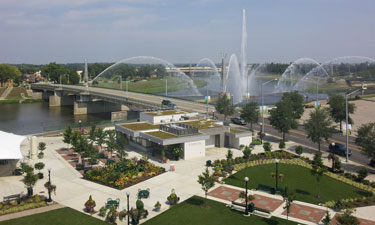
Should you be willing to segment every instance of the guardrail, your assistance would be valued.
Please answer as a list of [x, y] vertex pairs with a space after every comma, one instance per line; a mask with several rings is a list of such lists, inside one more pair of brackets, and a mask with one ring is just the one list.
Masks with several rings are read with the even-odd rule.
[[89, 90], [85, 90], [68, 87], [62, 86], [55, 86], [48, 84], [33, 84], [32, 83], [31, 88], [35, 89], [50, 90], [62, 89], [62, 91], [66, 91], [72, 93], [78, 94], [87, 93], [91, 96], [97, 98], [110, 102], [123, 104], [128, 105], [137, 105], [144, 106], [148, 108], [166, 110], [172, 109], [173, 108], [160, 104], [156, 104], [152, 102], [135, 99], [131, 98], [118, 96], [113, 94], [109, 94], [101, 93], [97, 91]]

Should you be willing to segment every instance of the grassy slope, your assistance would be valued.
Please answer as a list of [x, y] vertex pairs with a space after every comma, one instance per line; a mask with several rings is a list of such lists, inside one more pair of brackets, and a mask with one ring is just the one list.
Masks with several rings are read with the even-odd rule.
[[[349, 185], [333, 179], [327, 176], [322, 176], [320, 183], [320, 191], [321, 199], [316, 199], [317, 191], [317, 183], [315, 178], [311, 174], [309, 169], [295, 165], [279, 164], [279, 172], [285, 175], [284, 179], [279, 183], [279, 187], [283, 187], [287, 184], [291, 188], [296, 189], [296, 199], [298, 200], [316, 204], [332, 200], [345, 199], [349, 198], [367, 196], [368, 193]], [[270, 186], [275, 186], [275, 179], [271, 178], [271, 173], [275, 171], [275, 164], [268, 164], [244, 169], [236, 173], [225, 180], [226, 183], [232, 185], [245, 188], [245, 185], [243, 180], [247, 175], [250, 179], [249, 186], [251, 188], [257, 188], [259, 184]]]
[[102, 221], [69, 208], [64, 208], [50, 211], [43, 213], [33, 215], [19, 218], [0, 222], [0, 225], [53, 225], [103, 225], [108, 224]]
[[[208, 200], [195, 196], [162, 213], [158, 216], [147, 221], [142, 225], [176, 225], [180, 224], [187, 225], [227, 225], [231, 224], [240, 225], [247, 225], [251, 224], [262, 225], [276, 225], [285, 224], [286, 221], [275, 217], [268, 219], [256, 216], [245, 217], [241, 212], [233, 211], [226, 207], [225, 204], [210, 200]], [[206, 203], [211, 207], [209, 210], [201, 207]], [[287, 223], [292, 225], [297, 223], [291, 222]]]
[[[144, 93], [161, 93], [165, 92], [165, 80], [159, 79], [149, 79], [151, 80], [144, 81], [132, 82], [128, 82], [128, 90], [131, 91], [139, 92]], [[169, 77], [171, 78], [168, 78], [168, 90], [169, 92], [174, 91], [181, 89], [183, 89], [185, 85], [180, 82], [180, 80], [181, 79]], [[109, 88], [120, 89], [120, 84], [115, 81], [114, 83], [100, 83], [99, 86]], [[204, 87], [207, 83], [206, 81], [200, 80], [194, 80], [195, 85], [199, 88]], [[126, 86], [126, 84], [123, 80], [122, 88], [125, 90]]]
[[0, 87], [0, 97], [6, 89], [5, 87]]
[[25, 93], [23, 94], [27, 97], [26, 89], [23, 87], [14, 87], [7, 97], [6, 99], [11, 100], [22, 100], [21, 93]]

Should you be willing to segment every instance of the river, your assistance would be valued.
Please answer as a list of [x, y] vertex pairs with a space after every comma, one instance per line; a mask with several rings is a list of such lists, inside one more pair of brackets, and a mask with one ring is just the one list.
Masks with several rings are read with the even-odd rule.
[[[49, 107], [48, 102], [37, 102], [39, 103], [19, 104], [0, 104], [0, 130], [21, 135], [41, 133], [46, 131], [63, 129], [68, 125], [75, 127], [79, 127], [79, 120], [82, 120], [82, 126], [89, 126], [93, 124], [100, 124], [111, 123], [111, 113], [103, 113], [83, 115], [73, 115], [73, 106], [59, 107]], [[127, 120], [134, 121], [139, 118], [139, 112], [129, 111]]]

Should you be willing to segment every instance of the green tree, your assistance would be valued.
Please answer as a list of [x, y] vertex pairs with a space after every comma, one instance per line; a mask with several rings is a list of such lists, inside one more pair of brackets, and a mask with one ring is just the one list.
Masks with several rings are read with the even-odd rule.
[[103, 128], [98, 128], [96, 131], [96, 141], [97, 143], [100, 147], [102, 150], [102, 146], [106, 141], [106, 133], [105, 133]]
[[295, 129], [299, 126], [295, 117], [295, 113], [291, 110], [292, 106], [291, 100], [287, 99], [285, 100], [279, 101], [276, 105], [276, 109], [271, 111], [270, 110], [270, 115], [269, 120], [271, 125], [277, 129], [278, 131], [282, 133], [283, 137], [283, 141], [285, 142], [285, 134], [290, 132], [288, 130]]
[[33, 170], [31, 171], [26, 173], [26, 175], [24, 177], [23, 182], [26, 187], [28, 190], [29, 197], [31, 197], [33, 192], [33, 188], [37, 182], [38, 180], [38, 175], [34, 174]]
[[250, 128], [252, 131], [252, 127], [253, 123], [257, 123], [259, 118], [259, 107], [257, 103], [255, 102], [249, 102], [249, 103], [245, 105], [242, 109], [241, 114], [241, 118], [245, 120], [245, 122], [250, 123]]
[[326, 215], [322, 221], [324, 225], [330, 225], [331, 220], [329, 211], [327, 209], [326, 214]]
[[361, 147], [363, 154], [367, 155], [370, 158], [375, 159], [375, 123], [368, 123], [370, 124], [365, 124], [361, 125], [357, 132], [357, 137], [355, 141], [357, 145]]
[[70, 143], [71, 145], [72, 137], [72, 129], [70, 125], [68, 125], [68, 127], [64, 130], [63, 137], [63, 142], [67, 144], [68, 144], [68, 150], [69, 148]]
[[288, 92], [284, 93], [282, 98], [281, 101], [284, 102], [288, 102], [288, 103], [295, 119], [300, 119], [304, 112], [304, 97], [297, 92], [299, 91], [295, 91], [291, 92]]
[[320, 198], [320, 182], [321, 178], [327, 170], [323, 163], [322, 158], [322, 153], [320, 152], [316, 152], [314, 156], [314, 158], [312, 162], [312, 166], [311, 173], [315, 178], [317, 182], [317, 198]]
[[74, 71], [61, 65], [54, 63], [56, 62], [52, 62], [47, 65], [42, 67], [41, 72], [42, 76], [43, 76], [51, 81], [59, 83], [68, 84], [76, 84], [80, 81], [79, 80], [78, 74]]
[[96, 126], [94, 125], [92, 126], [91, 127], [91, 128], [89, 132], [88, 139], [89, 139], [91, 144], [94, 144], [96, 140], [96, 134], [97, 134], [96, 130]]
[[123, 160], [129, 155], [126, 152], [126, 148], [125, 150], [127, 143], [127, 141], [124, 135], [122, 134], [117, 134], [116, 137], [116, 142], [118, 147], [117, 150], [117, 156], [121, 159], [119, 160]]
[[[342, 121], [345, 120], [346, 120], [346, 104], [345, 99], [343, 96], [339, 95], [335, 95], [329, 98], [328, 104], [330, 105], [330, 113], [332, 117], [335, 121], [340, 123], [340, 132], [342, 132]], [[355, 112], [355, 105], [352, 103], [348, 103], [348, 121], [351, 125], [353, 122], [349, 115]]]
[[215, 181], [216, 181], [214, 176], [209, 173], [208, 167], [206, 167], [206, 170], [202, 174], [198, 176], [198, 183], [201, 184], [202, 189], [205, 193], [205, 197], [207, 198], [207, 194], [209, 190], [215, 186]]
[[20, 79], [21, 75], [21, 73], [17, 67], [5, 64], [0, 64], [0, 87], [3, 87], [5, 82], [9, 81], [7, 80], [12, 80], [16, 81]]
[[288, 219], [290, 218], [288, 218], [290, 211], [290, 210], [292, 203], [295, 199], [295, 191], [290, 189], [289, 188], [286, 184], [283, 194], [283, 198], [286, 204], [284, 207], [284, 209], [286, 209], [287, 218], [286, 223], [287, 225], [288, 223]]
[[224, 122], [226, 121], [226, 117], [232, 115], [233, 115], [234, 111], [234, 107], [231, 103], [231, 101], [227, 94], [225, 93], [220, 95], [219, 96], [216, 106], [215, 107], [215, 108], [217, 112], [224, 115]]
[[339, 223], [339, 225], [360, 225], [360, 223], [356, 217], [352, 216], [353, 212], [353, 209], [346, 209], [343, 214], [336, 217], [336, 219]]
[[251, 147], [247, 146], [246, 145], [243, 151], [243, 158], [247, 160], [249, 160], [251, 155], [252, 149]]
[[118, 146], [116, 140], [116, 131], [114, 130], [107, 130], [106, 132], [105, 130], [106, 137], [107, 137], [105, 141], [107, 147], [107, 151], [110, 153], [110, 157], [108, 158], [112, 158], [112, 153], [118, 149]]
[[306, 130], [308, 135], [307, 137], [311, 139], [313, 143], [318, 143], [318, 150], [320, 151], [321, 142], [325, 139], [328, 143], [328, 139], [331, 137], [334, 130], [331, 119], [328, 113], [323, 109], [315, 109], [315, 111], [311, 111], [309, 120], [305, 122], [304, 126]]

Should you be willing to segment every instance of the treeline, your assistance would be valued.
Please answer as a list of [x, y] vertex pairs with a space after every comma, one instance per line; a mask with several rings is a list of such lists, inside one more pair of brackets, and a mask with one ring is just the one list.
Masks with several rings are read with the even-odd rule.
[[21, 73], [17, 67], [15, 66], [10, 65], [6, 64], [0, 64], [0, 86], [3, 87], [5, 82], [6, 82], [9, 80], [13, 80], [13, 82], [17, 85], [21, 83]]

